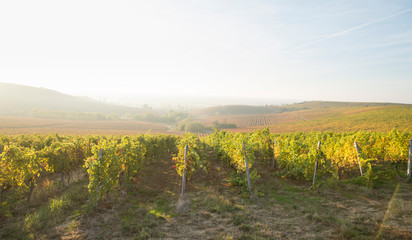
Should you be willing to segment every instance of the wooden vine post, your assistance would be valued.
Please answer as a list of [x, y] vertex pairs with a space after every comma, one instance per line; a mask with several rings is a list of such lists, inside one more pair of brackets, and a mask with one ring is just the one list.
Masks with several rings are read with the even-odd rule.
[[248, 164], [247, 160], [246, 149], [244, 141], [243, 143], [243, 147], [245, 162], [246, 171], [247, 175], [248, 184], [248, 188], [251, 195], [253, 194], [251, 187], [251, 182], [250, 177]]
[[277, 165], [275, 153], [276, 143], [276, 139], [274, 139], [273, 150], [273, 161], [272, 165], [273, 169], [276, 169]]
[[411, 161], [412, 155], [412, 140], [409, 140], [409, 149], [408, 160], [407, 173], [407, 177], [409, 181], [411, 181], [412, 169], [412, 165]]
[[357, 152], [357, 160], [359, 167], [360, 171], [360, 175], [363, 176], [363, 172], [360, 161], [360, 152], [358, 144], [355, 140], [354, 143], [354, 145]]
[[188, 145], [185, 146], [184, 159], [184, 167], [182, 179], [182, 189], [181, 198], [184, 202], [184, 197], [186, 181], [186, 173], [187, 159], [188, 149]]
[[[96, 187], [96, 199], [98, 199], [98, 201], [96, 201], [96, 205], [98, 202], [99, 200], [100, 202], [99, 195], [99, 191], [100, 185], [99, 185], [97, 186]], [[103, 153], [103, 149], [99, 149], [99, 156], [98, 158], [100, 163], [100, 161], [101, 157], [102, 159]]]
[[[315, 185], [316, 175], [317, 170], [318, 166], [318, 156], [316, 156], [315, 166], [314, 169], [313, 180], [312, 187]], [[321, 145], [321, 141], [319, 141], [317, 146], [318, 150], [319, 151], [320, 151]]]
[[[0, 180], [0, 202], [1, 204], [2, 196], [2, 184]], [[0, 143], [0, 154], [2, 154], [2, 147]], [[1, 170], [1, 165], [0, 167], [0, 177], [2, 173]]]
[[64, 187], [65, 187], [65, 179], [64, 172], [65, 166], [65, 162], [62, 158], [61, 160], [63, 167], [61, 174], [61, 186]]

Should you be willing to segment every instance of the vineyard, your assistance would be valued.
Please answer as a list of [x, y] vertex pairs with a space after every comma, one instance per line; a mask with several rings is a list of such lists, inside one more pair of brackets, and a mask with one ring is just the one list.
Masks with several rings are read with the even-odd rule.
[[214, 122], [233, 123], [237, 125], [237, 129], [226, 129], [232, 132], [250, 132], [268, 127], [273, 133], [323, 131], [344, 132], [353, 132], [361, 130], [384, 132], [388, 132], [395, 128], [399, 130], [410, 131], [410, 127], [412, 123], [412, 108], [408, 105], [356, 106], [352, 106], [342, 103], [341, 107], [337, 102], [329, 105], [325, 104], [318, 106], [314, 103], [307, 103], [307, 105], [301, 104], [295, 104], [290, 107], [296, 107], [300, 105], [300, 109], [280, 113], [260, 114], [220, 115], [199, 116], [196, 120], [200, 121], [207, 126], [211, 126]]
[[247, 117], [249, 118], [238, 120], [235, 124], [241, 128], [245, 128], [259, 126], [265, 126], [278, 124], [279, 121], [278, 118], [277, 114], [263, 114], [259, 115], [252, 115]]
[[[187, 175], [188, 183], [199, 181], [199, 176], [215, 176], [224, 169], [224, 177], [231, 188], [236, 189], [240, 198], [262, 198], [266, 195], [276, 195], [276, 192], [267, 192], [265, 179], [297, 181], [313, 190], [326, 188], [338, 184], [354, 184], [361, 187], [378, 188], [410, 178], [410, 172], [407, 167], [411, 157], [410, 142], [412, 136], [410, 132], [394, 130], [388, 133], [372, 132], [338, 133], [324, 132], [277, 134], [270, 133], [268, 128], [248, 133], [235, 133], [224, 131], [218, 131], [209, 135], [198, 135], [187, 133], [181, 136], [173, 135], [153, 135], [147, 134], [131, 136], [93, 136], [23, 135], [13, 136], [1, 135], [0, 140], [0, 202], [0, 219], [12, 219], [17, 217], [16, 210], [32, 204], [35, 193], [53, 179], [62, 191], [73, 185], [74, 174], [80, 171], [87, 179], [87, 201], [83, 202], [81, 211], [85, 216], [94, 212], [103, 205], [126, 194], [132, 194], [136, 190], [145, 187], [137, 184], [150, 166], [166, 166], [165, 172], [174, 171], [177, 176]], [[12, 238], [0, 226], [1, 238]], [[166, 164], [160, 159], [170, 158], [170, 165]], [[412, 237], [412, 231], [407, 230], [404, 234]], [[158, 181], [162, 181], [162, 175], [158, 175]], [[246, 170], [245, 159], [249, 163]], [[189, 192], [194, 189], [189, 186]]]
[[285, 117], [281, 115], [276, 113], [270, 114], [262, 114], [240, 115], [218, 116], [212, 116], [205, 119], [200, 118], [200, 120], [206, 124], [210, 125], [214, 121], [234, 123], [239, 128], [235, 130], [242, 130], [244, 131], [251, 128], [256, 127], [260, 127], [273, 125], [277, 124], [294, 119], [293, 117]]

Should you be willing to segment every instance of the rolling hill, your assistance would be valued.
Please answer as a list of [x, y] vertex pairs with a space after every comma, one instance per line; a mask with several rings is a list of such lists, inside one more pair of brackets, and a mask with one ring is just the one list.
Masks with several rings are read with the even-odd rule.
[[207, 116], [222, 115], [234, 115], [255, 114], [265, 114], [279, 112], [278, 108], [259, 106], [237, 105], [226, 105], [224, 106], [218, 106], [206, 108], [193, 112], [194, 115], [203, 115]]
[[230, 105], [210, 107], [195, 111], [193, 114], [203, 116], [233, 115], [240, 115], [261, 114], [280, 113], [287, 112], [304, 110], [308, 109], [331, 108], [356, 107], [369, 107], [378, 106], [399, 105], [403, 105], [405, 104], [385, 103], [357, 102], [344, 102], [322, 101], [307, 101], [305, 102], [283, 105], [250, 106], [246, 105]]
[[65, 94], [52, 90], [8, 83], [0, 83], [0, 115], [7, 116], [29, 116], [30, 111], [34, 109], [42, 109], [59, 111], [76, 112], [86, 113], [87, 112], [94, 112], [104, 114], [116, 113], [119, 114], [131, 113], [131, 114], [144, 112], [141, 109], [102, 103], [85, 97], [77, 97]]
[[229, 131], [248, 132], [267, 127], [274, 133], [293, 132], [300, 131], [304, 132], [317, 131], [332, 131], [343, 132], [363, 130], [380, 131], [389, 131], [393, 129], [406, 130], [410, 130], [412, 125], [412, 104], [380, 103], [344, 102], [312, 101], [279, 106], [256, 107], [250, 106], [220, 106], [212, 108], [203, 109], [199, 111], [196, 120], [207, 126], [211, 126], [215, 122], [236, 124], [237, 128]]

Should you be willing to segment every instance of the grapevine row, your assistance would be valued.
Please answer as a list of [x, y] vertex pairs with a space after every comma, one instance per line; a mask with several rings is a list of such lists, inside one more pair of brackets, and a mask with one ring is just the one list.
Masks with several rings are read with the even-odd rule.
[[[0, 199], [2, 206], [9, 204], [19, 197], [26, 196], [29, 203], [33, 191], [42, 179], [53, 174], [61, 174], [61, 185], [65, 184], [65, 177], [69, 181], [74, 170], [83, 167], [87, 170], [89, 181], [90, 204], [95, 205], [107, 194], [115, 192], [120, 188], [127, 191], [127, 185], [133, 178], [137, 178], [148, 162], [154, 162], [168, 154], [173, 154], [174, 167], [179, 175], [185, 168], [189, 179], [197, 169], [207, 170], [208, 161], [213, 157], [233, 169], [230, 180], [235, 185], [246, 186], [246, 177], [245, 156], [249, 162], [249, 168], [253, 169], [251, 176], [252, 182], [258, 178], [256, 163], [270, 165], [276, 162], [276, 174], [284, 178], [291, 178], [303, 181], [312, 180], [316, 161], [319, 165], [317, 180], [354, 179], [373, 185], [392, 180], [399, 176], [405, 177], [408, 155], [409, 141], [412, 137], [410, 132], [392, 130], [388, 133], [368, 132], [342, 133], [320, 132], [304, 133], [271, 134], [267, 128], [250, 133], [233, 133], [225, 131], [218, 131], [205, 137], [187, 133], [183, 136], [163, 135], [144, 135], [120, 137], [91, 136], [85, 137], [50, 135], [50, 136], [31, 135], [11, 136], [0, 136]], [[185, 145], [189, 147], [186, 166], [183, 162]], [[5, 189], [15, 194], [13, 199], [1, 194]], [[360, 178], [358, 162], [365, 175]], [[354, 147], [355, 140], [359, 146], [359, 154]], [[322, 143], [318, 149], [318, 142]]]
[[[133, 177], [137, 177], [147, 162], [158, 160], [163, 155], [175, 152], [177, 137], [172, 135], [141, 135], [133, 137], [99, 137], [95, 136], [81, 137], [69, 136], [61, 137], [57, 134], [48, 136], [33, 135], [7, 136], [0, 136], [0, 200], [1, 204], [0, 213], [5, 215], [4, 209], [9, 209], [14, 203], [25, 195], [29, 204], [32, 192], [43, 179], [54, 174], [61, 174], [61, 185], [65, 184], [65, 176], [70, 183], [71, 171], [84, 167], [87, 171], [89, 178], [90, 205], [94, 205], [108, 193], [113, 192], [119, 187], [124, 187]], [[1, 194], [7, 189], [8, 195]]]

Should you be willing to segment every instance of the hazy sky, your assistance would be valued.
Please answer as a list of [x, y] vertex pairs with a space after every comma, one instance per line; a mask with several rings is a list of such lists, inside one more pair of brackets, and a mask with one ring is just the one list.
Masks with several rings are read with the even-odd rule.
[[26, 0], [22, 1], [0, 1], [0, 81], [48, 88], [75, 95], [102, 96], [110, 97], [145, 93], [168, 94], [186, 94], [208, 96], [235, 96], [313, 100], [370, 101], [412, 103], [412, 1], [383, 0], [301, 1], [186, 0], [175, 1], [169, 0], [125, 1], [80, 0], [62, 1]]

